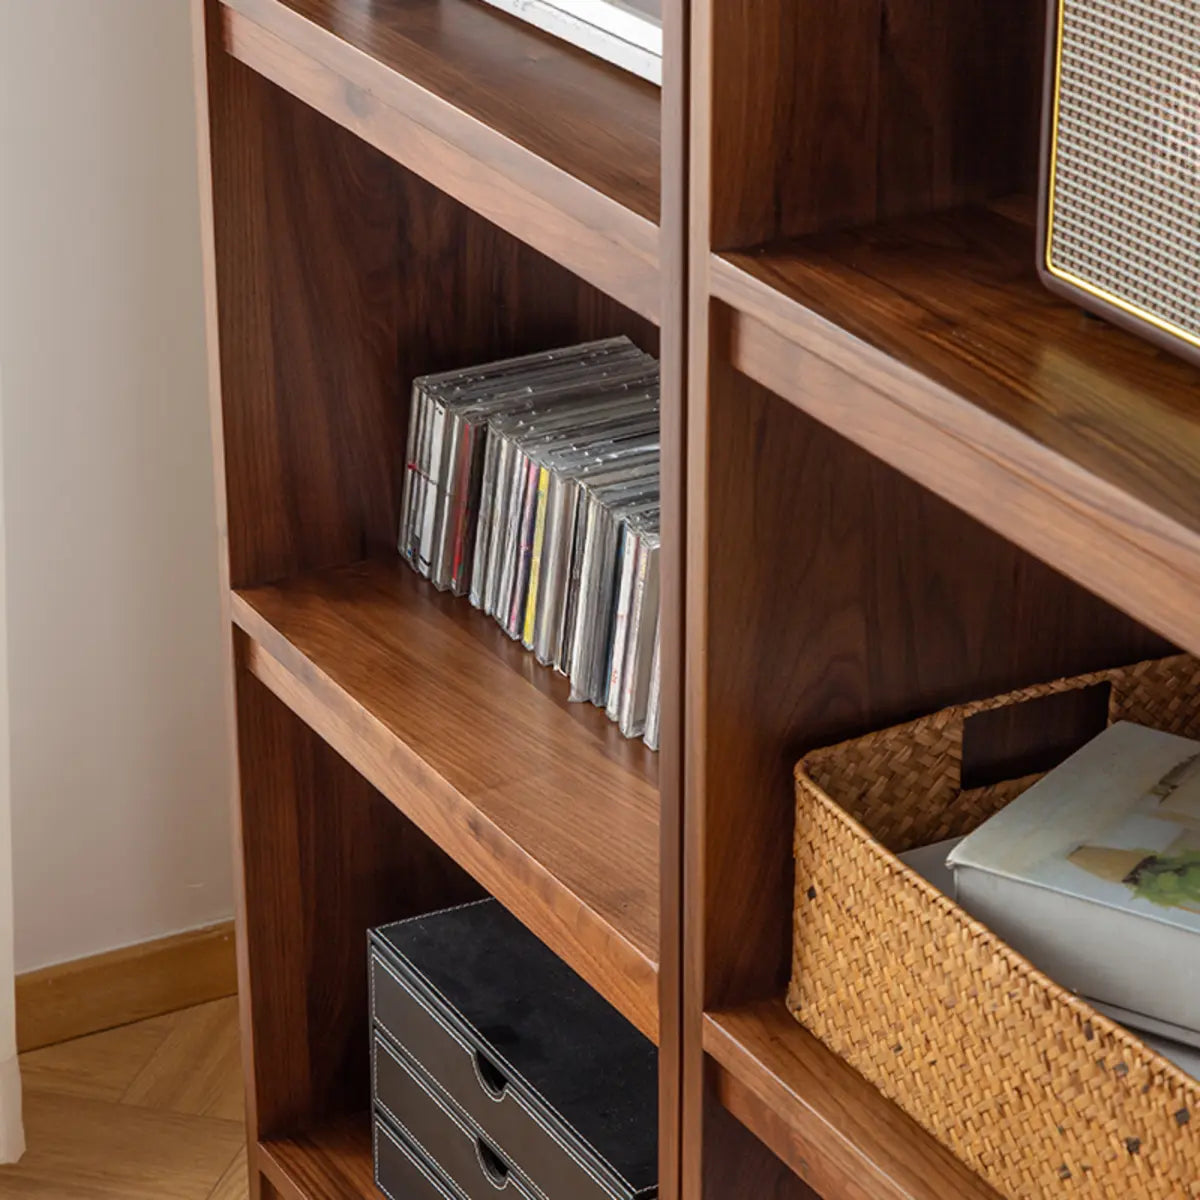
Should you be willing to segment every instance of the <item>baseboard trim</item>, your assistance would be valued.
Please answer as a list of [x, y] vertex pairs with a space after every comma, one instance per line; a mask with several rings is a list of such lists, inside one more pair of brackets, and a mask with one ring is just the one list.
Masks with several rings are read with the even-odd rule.
[[23, 1052], [229, 996], [237, 992], [233, 921], [22, 974], [16, 980], [17, 1047]]

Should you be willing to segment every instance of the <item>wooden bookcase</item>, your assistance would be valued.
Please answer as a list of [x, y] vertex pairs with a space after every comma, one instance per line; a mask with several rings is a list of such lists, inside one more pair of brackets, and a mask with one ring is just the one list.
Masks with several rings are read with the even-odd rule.
[[[470, 0], [195, 0], [213, 403], [238, 759], [239, 954], [253, 1193], [265, 1200], [372, 1196], [367, 1101], [365, 931], [369, 925], [490, 891], [659, 1045], [662, 1200], [934, 1200], [994, 1194], [788, 1016], [783, 1006], [790, 932], [791, 767], [802, 750], [976, 696], [1200, 643], [1200, 373], [1044, 294], [1032, 269], [1044, 0], [754, 0], [666, 0], [665, 87], [660, 91]], [[661, 356], [664, 382], [664, 729], [660, 755], [628, 741], [465, 602], [441, 595], [399, 565], [394, 548], [410, 384], [415, 374], [618, 332]]]

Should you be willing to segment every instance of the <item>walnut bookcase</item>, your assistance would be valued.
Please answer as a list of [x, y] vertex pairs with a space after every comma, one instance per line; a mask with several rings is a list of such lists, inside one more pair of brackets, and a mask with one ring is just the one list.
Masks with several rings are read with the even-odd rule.
[[[971, 697], [1200, 643], [1200, 373], [1042, 293], [1031, 267], [1043, 0], [866, 0], [847, 6], [807, 0], [667, 0], [663, 92], [470, 0], [194, 0], [215, 441], [238, 757], [239, 952], [253, 1194], [266, 1200], [372, 1196], [367, 1098], [365, 931], [368, 925], [490, 891], [659, 1045], [663, 1200], [892, 1200], [993, 1194], [789, 1017], [782, 1006], [790, 916], [791, 765], [803, 749]], [[439, 594], [398, 564], [394, 549], [410, 380], [419, 373], [618, 332], [661, 356], [664, 378], [664, 748], [658, 756], [626, 740], [466, 603]]]

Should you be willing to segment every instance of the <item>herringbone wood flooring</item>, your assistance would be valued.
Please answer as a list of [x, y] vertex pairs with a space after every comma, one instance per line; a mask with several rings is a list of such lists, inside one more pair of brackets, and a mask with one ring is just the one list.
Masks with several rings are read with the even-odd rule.
[[27, 1154], [18, 1165], [0, 1168], [0, 1199], [10, 1200], [247, 1200], [241, 1073], [239, 1062], [236, 999], [230, 998], [22, 1055]]

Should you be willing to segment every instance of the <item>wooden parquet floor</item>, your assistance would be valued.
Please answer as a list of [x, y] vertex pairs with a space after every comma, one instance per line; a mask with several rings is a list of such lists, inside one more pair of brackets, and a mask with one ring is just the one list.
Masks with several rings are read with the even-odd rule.
[[230, 998], [28, 1053], [21, 1058], [27, 1152], [20, 1164], [0, 1168], [0, 1197], [4, 1200], [245, 1200], [248, 1195], [236, 999]]

